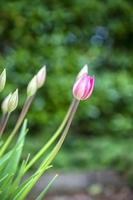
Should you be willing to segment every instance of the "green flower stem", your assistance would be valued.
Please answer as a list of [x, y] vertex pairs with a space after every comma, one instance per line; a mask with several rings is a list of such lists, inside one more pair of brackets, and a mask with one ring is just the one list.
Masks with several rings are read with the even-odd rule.
[[4, 144], [0, 150], [0, 157], [1, 157], [10, 143], [20, 127], [27, 113], [32, 102], [34, 98], [34, 96], [30, 96], [32, 97], [28, 97], [25, 102], [21, 112], [17, 121], [16, 125], [11, 133]]
[[52, 151], [42, 163], [41, 166], [44, 167], [44, 166], [47, 167], [51, 162], [57, 154], [61, 147], [64, 141], [69, 129], [75, 113], [76, 113], [77, 108], [79, 104], [79, 100], [75, 99], [74, 100], [74, 105], [70, 116], [69, 117], [68, 121], [62, 134], [58, 142]]
[[49, 147], [52, 143], [53, 145], [53, 143], [61, 133], [67, 122], [73, 110], [74, 105], [75, 107], [75, 101], [76, 101], [74, 98], [73, 100], [64, 119], [63, 121], [57, 130], [52, 137], [40, 150], [27, 165], [25, 169], [25, 172], [39, 159]]
[[64, 141], [66, 136], [69, 129], [75, 113], [77, 109], [79, 102], [78, 100], [74, 99], [74, 103], [73, 108], [71, 114], [72, 115], [70, 115], [64, 130], [58, 142], [51, 152], [42, 162], [36, 173], [39, 173], [41, 169], [40, 177], [44, 172], [46, 168], [47, 169], [48, 166], [55, 157], [59, 151]]
[[0, 137], [1, 137], [6, 127], [10, 114], [11, 113], [7, 113], [3, 114], [0, 126]]
[[7, 114], [8, 113], [3, 113], [0, 121], [0, 133], [2, 128], [2, 127], [5, 120], [5, 118]]

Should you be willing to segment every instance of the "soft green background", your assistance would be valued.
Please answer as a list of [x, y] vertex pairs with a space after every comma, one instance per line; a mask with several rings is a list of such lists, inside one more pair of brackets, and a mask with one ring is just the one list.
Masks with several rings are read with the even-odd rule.
[[64, 146], [55, 161], [54, 166], [63, 169], [95, 169], [112, 168], [123, 172], [130, 178], [133, 171], [133, 122], [132, 118], [133, 114], [133, 89], [132, 84], [133, 70], [132, 65], [133, 61], [132, 54], [132, 40], [133, 28], [132, 30], [133, 18], [131, 1], [127, 0], [109, 0], [105, 1], [95, 0], [34, 0], [30, 1], [26, 0], [13, 1], [9, 0], [0, 0], [0, 72], [5, 66], [7, 69], [7, 83], [6, 88], [1, 96], [1, 100], [11, 91], [18, 87], [20, 92], [19, 108], [13, 116], [8, 127], [9, 129], [14, 123], [26, 96], [26, 87], [28, 82], [44, 63], [47, 65], [47, 78], [46, 83], [43, 88], [39, 91], [30, 111], [28, 115], [30, 131], [29, 135], [27, 139], [26, 152], [36, 152], [57, 128], [62, 120], [72, 99], [72, 86], [75, 78], [78, 72], [85, 63], [89, 64], [89, 74], [95, 75], [96, 79], [94, 91], [92, 97], [86, 101], [81, 102], [77, 113], [72, 125], [70, 133], [67, 138]]

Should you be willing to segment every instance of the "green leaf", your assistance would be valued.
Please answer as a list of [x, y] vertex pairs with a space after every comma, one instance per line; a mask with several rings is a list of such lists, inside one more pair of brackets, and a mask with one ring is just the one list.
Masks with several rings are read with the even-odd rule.
[[[12, 154], [12, 151], [9, 151], [9, 152], [4, 155], [4, 156], [0, 158], [0, 172], [4, 167], [5, 169], [6, 163], [7, 165], [8, 160]], [[0, 176], [1, 178], [1, 173]]]
[[[26, 128], [27, 126], [27, 120], [25, 120], [22, 127], [19, 138], [18, 139], [16, 143], [11, 152], [9, 152], [3, 160], [7, 161], [6, 166], [2, 172], [2, 176], [5, 177], [8, 173], [8, 175], [4, 180], [2, 184], [0, 185], [0, 189], [2, 192], [0, 196], [3, 200], [4, 200], [4, 195], [5, 197], [5, 198], [10, 194], [10, 190], [8, 190], [8, 194], [7, 191], [8, 186], [9, 188], [10, 189], [14, 175], [16, 175], [16, 173], [18, 166], [22, 151], [25, 139], [25, 136], [27, 132]], [[6, 186], [5, 188], [5, 184], [6, 182]], [[2, 164], [2, 161], [1, 162]]]
[[[16, 191], [14, 196], [13, 200], [23, 200], [35, 184], [44, 171], [44, 169], [40, 169], [38, 170], [30, 177], [21, 184]], [[46, 167], [45, 166], [45, 171], [51, 167], [51, 165]]]
[[13, 182], [11, 187], [10, 188], [12, 196], [13, 199], [14, 193], [18, 187], [19, 183], [20, 183], [21, 179], [25, 173], [25, 168], [29, 158], [29, 155], [26, 160], [23, 161], [20, 167], [16, 177]]
[[53, 178], [48, 184], [46, 188], [44, 188], [44, 189], [40, 194], [35, 200], [41, 200], [45, 197], [44, 196], [51, 186], [55, 180], [58, 176], [57, 173]]
[[5, 172], [8, 173], [14, 173], [14, 175], [17, 169], [18, 165], [21, 155], [22, 152], [25, 139], [25, 136], [27, 132], [26, 128], [27, 126], [27, 120], [25, 120], [21, 130], [20, 135], [17, 142], [12, 151], [12, 153], [10, 157], [10, 161], [8, 163], [6, 169], [5, 167]]

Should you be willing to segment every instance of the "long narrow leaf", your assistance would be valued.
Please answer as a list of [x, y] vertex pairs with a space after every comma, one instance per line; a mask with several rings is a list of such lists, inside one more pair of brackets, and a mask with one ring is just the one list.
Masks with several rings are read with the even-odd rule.
[[51, 186], [55, 180], [58, 176], [58, 174], [56, 174], [53, 178], [48, 184], [46, 187], [45, 189], [44, 187], [44, 189], [40, 194], [35, 200], [41, 200], [45, 197], [44, 196]]
[[[22, 127], [19, 138], [18, 139], [11, 152], [11, 154], [8, 160], [7, 164], [4, 169], [2, 173], [3, 177], [7, 174], [9, 174], [9, 177], [11, 177], [9, 181], [8, 180], [8, 185], [9, 189], [11, 187], [13, 178], [16, 173], [18, 166], [22, 151], [25, 139], [27, 123], [27, 120], [25, 120]], [[4, 187], [5, 183], [7, 183], [8, 177], [2, 182], [4, 183], [0, 184], [0, 190], [3, 192], [0, 194], [0, 198], [2, 198], [4, 200], [3, 196], [7, 196], [8, 198], [9, 194], [9, 191], [7, 194], [7, 189], [8, 188]]]

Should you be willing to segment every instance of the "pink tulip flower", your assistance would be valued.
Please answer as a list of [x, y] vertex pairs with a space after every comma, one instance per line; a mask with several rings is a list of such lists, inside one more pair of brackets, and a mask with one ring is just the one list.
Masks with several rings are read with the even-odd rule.
[[[73, 87], [73, 94], [76, 99], [80, 100], [84, 100], [90, 97], [92, 93], [94, 86], [94, 80], [95, 82], [94, 76], [92, 76], [88, 75], [88, 71], [86, 67], [86, 65], [85, 65], [78, 75]], [[79, 75], [80, 73], [80, 77]]]

